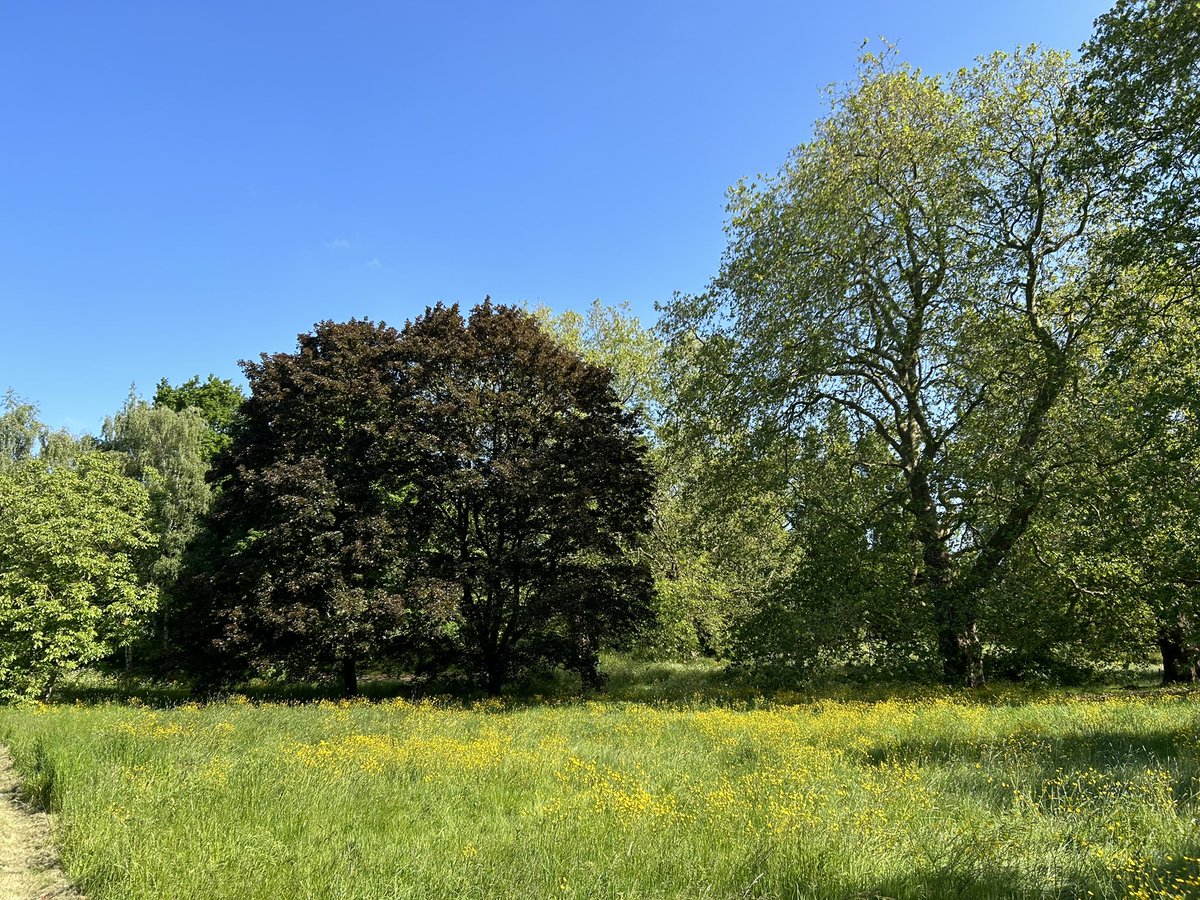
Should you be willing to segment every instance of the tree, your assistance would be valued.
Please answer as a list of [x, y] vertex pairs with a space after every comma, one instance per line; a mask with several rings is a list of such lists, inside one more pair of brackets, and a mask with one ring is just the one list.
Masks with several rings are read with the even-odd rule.
[[45, 426], [39, 421], [37, 407], [21, 400], [10, 387], [6, 392], [0, 418], [0, 469], [7, 467], [33, 456], [46, 432]]
[[732, 508], [720, 500], [728, 494], [700, 481], [703, 463], [662, 429], [664, 394], [662, 340], [653, 329], [645, 328], [627, 305], [605, 306], [597, 300], [583, 314], [570, 310], [556, 315], [543, 306], [532, 311], [563, 346], [613, 373], [613, 386], [624, 407], [640, 420], [650, 446], [649, 458], [657, 481], [652, 530], [638, 551], [653, 573], [657, 600], [656, 625], [638, 636], [638, 648], [668, 656], [723, 655], [728, 652], [734, 622], [746, 611], [748, 595], [756, 588], [754, 560], [760, 555], [753, 545], [777, 535], [758, 515], [748, 515], [746, 507]]
[[[146, 487], [151, 501], [151, 523], [156, 536], [157, 553], [151, 566], [151, 577], [162, 593], [164, 601], [173, 596], [185, 549], [196, 535], [211, 498], [206, 478], [209, 467], [207, 461], [213, 433], [198, 409], [189, 406], [179, 413], [169, 406], [151, 406], [131, 393], [123, 409], [103, 423], [104, 449], [120, 454], [125, 461], [126, 473]], [[166, 621], [170, 613], [168, 602], [162, 602], [157, 630], [163, 644], [167, 641]], [[127, 647], [127, 665], [132, 661], [132, 648]]]
[[0, 701], [48, 694], [59, 675], [106, 655], [116, 646], [130, 642], [156, 608], [157, 590], [145, 578], [145, 555], [154, 542], [147, 526], [149, 499], [143, 486], [123, 475], [121, 459], [96, 452], [81, 454], [73, 465], [51, 465], [33, 458], [0, 470]]
[[18, 398], [10, 388], [6, 393], [0, 416], [0, 469], [10, 466], [35, 457], [51, 464], [71, 464], [79, 456], [97, 449], [97, 441], [91, 435], [75, 436], [65, 429], [52, 430], [39, 420], [39, 411], [36, 405], [28, 403]]
[[177, 386], [172, 386], [166, 378], [159, 380], [152, 405], [157, 408], [168, 408], [180, 413], [192, 407], [197, 410], [210, 429], [205, 441], [204, 459], [208, 463], [221, 451], [227, 449], [231, 440], [231, 434], [237, 414], [245, 398], [243, 391], [231, 381], [210, 374], [204, 383], [196, 376]]
[[652, 329], [643, 327], [638, 317], [632, 313], [627, 302], [616, 306], [607, 306], [595, 299], [585, 313], [569, 310], [555, 316], [546, 306], [533, 309], [533, 316], [567, 349], [578, 354], [593, 365], [607, 369], [613, 375], [613, 388], [624, 408], [641, 417], [648, 436], [653, 438], [661, 400], [661, 365], [662, 343]]
[[1200, 7], [1192, 0], [1118, 0], [1113, 9], [1096, 19], [1094, 35], [1084, 48], [1085, 75], [1080, 90], [1083, 109], [1082, 125], [1090, 140], [1088, 162], [1099, 166], [1118, 183], [1131, 226], [1118, 243], [1126, 258], [1143, 264], [1149, 259], [1173, 258], [1178, 272], [1193, 283], [1200, 266]]
[[1084, 47], [1085, 74], [1079, 93], [1079, 118], [1088, 141], [1083, 161], [1113, 179], [1126, 213], [1126, 226], [1109, 248], [1113, 255], [1136, 271], [1147, 292], [1161, 296], [1167, 309], [1153, 338], [1138, 346], [1133, 357], [1141, 404], [1129, 404], [1130, 415], [1117, 422], [1117, 435], [1145, 434], [1147, 421], [1156, 429], [1114, 474], [1113, 502], [1122, 512], [1106, 530], [1137, 570], [1155, 620], [1155, 636], [1163, 658], [1164, 681], [1195, 680], [1200, 672], [1200, 580], [1196, 573], [1196, 535], [1200, 527], [1200, 499], [1195, 480], [1200, 451], [1196, 399], [1200, 394], [1194, 352], [1200, 269], [1200, 6], [1190, 0], [1118, 0], [1112, 10], [1097, 19], [1092, 39]]
[[199, 519], [207, 509], [210, 493], [206, 480], [208, 466], [205, 457], [208, 449], [210, 432], [206, 421], [195, 407], [187, 407], [180, 413], [169, 407], [153, 407], [131, 394], [122, 410], [103, 423], [104, 449], [121, 454], [126, 460], [127, 474], [144, 484], [149, 492], [160, 552], [153, 566], [154, 577], [159, 585], [169, 585], [177, 575], [183, 550], [196, 532]]
[[215, 642], [218, 650], [258, 665], [280, 663], [302, 671], [324, 665], [338, 665], [347, 695], [357, 692], [357, 663], [380, 652], [400, 625], [405, 604], [396, 573], [406, 551], [404, 517], [411, 478], [405, 450], [394, 438], [397, 382], [402, 377], [397, 332], [384, 324], [353, 320], [345, 323], [321, 322], [312, 333], [299, 335], [296, 353], [263, 354], [259, 362], [242, 362], [251, 391], [233, 427], [230, 445], [217, 459], [214, 473], [218, 490], [208, 522], [207, 552], [193, 561], [189, 590], [195, 607], [215, 598]]
[[422, 538], [410, 568], [409, 583], [429, 597], [449, 597], [454, 609], [453, 634], [470, 670], [481, 674], [492, 694], [528, 665], [543, 661], [573, 667], [588, 684], [597, 681], [597, 653], [603, 644], [627, 637], [649, 617], [652, 586], [647, 568], [631, 552], [649, 528], [654, 482], [638, 420], [621, 407], [610, 371], [588, 363], [553, 340], [527, 312], [484, 302], [465, 321], [456, 307], [434, 307], [404, 329], [403, 366], [409, 375], [398, 417], [406, 445], [418, 451], [414, 485], [415, 521]]
[[[1104, 455], [1112, 462], [1102, 468], [1098, 496], [1105, 513], [1094, 522], [1093, 567], [1120, 567], [1127, 572], [1134, 596], [1148, 621], [1141, 631], [1162, 655], [1164, 683], [1196, 681], [1200, 673], [1200, 576], [1196, 562], [1200, 555], [1200, 494], [1196, 487], [1200, 471], [1200, 370], [1195, 351], [1200, 333], [1195, 297], [1175, 296], [1163, 304], [1155, 319], [1154, 328], [1109, 356], [1122, 369], [1122, 389], [1114, 395], [1100, 433], [1112, 449]], [[1162, 286], [1162, 279], [1151, 270], [1143, 288], [1149, 293]]]
[[980, 610], [1037, 515], [1053, 473], [1073, 464], [1066, 436], [1108, 335], [1123, 319], [1117, 272], [1093, 251], [1113, 222], [1101, 187], [1086, 170], [1067, 166], [1079, 149], [1066, 116], [1074, 75], [1062, 54], [1030, 50], [992, 56], [948, 82], [868, 54], [856, 84], [834, 96], [833, 110], [774, 180], [737, 186], [731, 194], [731, 239], [720, 273], [705, 295], [678, 298], [667, 311], [668, 351], [687, 376], [674, 392], [683, 401], [679, 426], [703, 442], [743, 433], [754, 460], [772, 460], [776, 490], [793, 498], [792, 516], [804, 517], [791, 473], [805, 461], [805, 435], [837, 415], [848, 423], [851, 459], [826, 489], [832, 497], [865, 478], [880, 482], [876, 500], [846, 552], [874, 553], [879, 545], [876, 518], [892, 509], [903, 518], [896, 539], [909, 542], [911, 604], [928, 610], [944, 679], [976, 686], [984, 681]]

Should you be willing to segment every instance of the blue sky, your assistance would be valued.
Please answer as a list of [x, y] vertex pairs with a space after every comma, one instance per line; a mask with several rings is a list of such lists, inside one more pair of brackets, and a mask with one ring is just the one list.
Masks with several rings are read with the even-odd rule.
[[240, 377], [236, 360], [293, 348], [296, 334], [319, 320], [367, 316], [399, 325], [436, 301], [544, 303], [558, 309], [627, 301], [648, 321], [655, 302], [704, 287], [723, 251], [724, 191], [739, 178], [776, 169], [822, 111], [822, 86], [851, 77], [863, 38], [885, 36], [925, 71], [952, 71], [982, 54], [1031, 42], [1072, 49], [1083, 43], [1108, 0], [1008, 0], [1004, 2], [566, 2], [83, 2], [4, 3], [0, 20], [0, 383], [39, 405], [48, 424], [89, 432], [122, 403], [131, 382], [150, 395], [159, 378]]

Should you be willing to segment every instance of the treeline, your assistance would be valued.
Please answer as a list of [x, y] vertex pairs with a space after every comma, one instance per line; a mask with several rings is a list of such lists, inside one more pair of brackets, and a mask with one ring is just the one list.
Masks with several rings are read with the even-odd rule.
[[673, 298], [652, 328], [598, 302], [584, 315], [481, 305], [467, 316], [439, 305], [399, 330], [371, 322], [321, 323], [290, 352], [244, 364], [250, 396], [217, 379], [161, 386], [150, 404], [132, 397], [96, 439], [46, 433], [32, 408], [10, 396], [0, 424], [0, 697], [45, 692], [57, 672], [118, 652], [214, 683], [258, 675], [337, 674], [350, 692], [364, 663], [416, 674], [456, 674], [493, 692], [539, 668], [564, 666], [592, 684], [600, 648], [630, 645], [658, 655], [712, 654], [765, 676], [794, 680], [836, 670], [979, 685], [988, 677], [1063, 679], [1157, 655], [1167, 681], [1195, 681], [1200, 663], [1200, 432], [1200, 284], [1200, 7], [1185, 0], [1122, 2], [1100, 19], [1080, 61], [1035, 47], [989, 57], [948, 77], [926, 75], [887, 52], [863, 57], [855, 81], [834, 90], [829, 113], [775, 175], [731, 189], [727, 251], [708, 291]]

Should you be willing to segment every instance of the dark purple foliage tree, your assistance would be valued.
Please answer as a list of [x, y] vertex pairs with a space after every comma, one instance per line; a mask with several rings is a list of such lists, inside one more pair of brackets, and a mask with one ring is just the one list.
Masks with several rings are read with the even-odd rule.
[[194, 562], [193, 604], [212, 604], [208, 644], [247, 664], [282, 663], [294, 672], [337, 665], [347, 693], [355, 693], [359, 661], [387, 657], [415, 636], [437, 636], [456, 666], [498, 693], [507, 681], [536, 664], [563, 665], [594, 684], [602, 644], [620, 644], [651, 616], [652, 577], [633, 551], [649, 527], [654, 482], [638, 420], [620, 406], [609, 372], [564, 349], [524, 311], [483, 303], [465, 321], [456, 307], [435, 307], [401, 331], [368, 322], [322, 323], [299, 339], [298, 351], [243, 364], [252, 392], [239, 414], [231, 446], [217, 461], [218, 496]]
[[396, 441], [395, 409], [400, 368], [399, 332], [383, 324], [352, 320], [346, 323], [320, 322], [312, 333], [300, 335], [297, 353], [264, 354], [259, 362], [242, 362], [252, 393], [240, 412], [230, 448], [217, 459], [216, 479], [220, 487], [210, 518], [211, 533], [200, 588], [210, 590], [216, 603], [215, 642], [226, 654], [256, 663], [279, 660], [297, 672], [332, 664], [340, 668], [346, 694], [357, 692], [357, 661], [377, 654], [400, 625], [404, 606], [398, 573], [405, 549], [406, 490], [411, 480], [410, 467]]
[[637, 418], [624, 410], [612, 388], [612, 374], [563, 348], [525, 311], [483, 303], [465, 321], [456, 307], [430, 309], [403, 332], [404, 358], [412, 383], [399, 415], [408, 445], [421, 455], [416, 469], [414, 527], [426, 537], [410, 564], [413, 593], [452, 599], [451, 630], [465, 665], [494, 693], [527, 666], [540, 662], [563, 665], [578, 672], [587, 684], [598, 681], [597, 654], [603, 642], [619, 643], [649, 618], [653, 584], [647, 568], [629, 553], [649, 528], [654, 481]]

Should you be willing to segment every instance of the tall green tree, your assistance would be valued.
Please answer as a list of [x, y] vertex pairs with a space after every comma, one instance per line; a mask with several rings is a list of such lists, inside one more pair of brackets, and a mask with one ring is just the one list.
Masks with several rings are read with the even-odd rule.
[[35, 454], [43, 437], [46, 433], [46, 428], [39, 420], [37, 407], [24, 401], [11, 388], [6, 391], [3, 405], [0, 410], [0, 469], [29, 458]]
[[[210, 500], [210, 488], [206, 481], [213, 432], [197, 408], [189, 407], [180, 412], [166, 406], [151, 406], [132, 393], [122, 409], [104, 421], [102, 448], [119, 455], [124, 462], [126, 474], [144, 485], [150, 498], [150, 525], [155, 535], [156, 549], [150, 567], [150, 577], [161, 593], [154, 629], [158, 653], [169, 646], [168, 623], [174, 615], [178, 581], [185, 551], [197, 534]], [[126, 666], [133, 665], [133, 648], [126, 646]]]
[[1195, 365], [1195, 322], [1200, 314], [1200, 77], [1200, 6], [1188, 0], [1119, 0], [1111, 10], [1097, 19], [1093, 36], [1084, 48], [1084, 76], [1078, 96], [1077, 116], [1088, 141], [1084, 162], [1112, 179], [1126, 215], [1125, 226], [1108, 251], [1135, 270], [1146, 291], [1162, 298], [1169, 309], [1157, 324], [1153, 338], [1136, 347], [1131, 367], [1138, 370], [1139, 402], [1127, 405], [1131, 413], [1116, 424], [1117, 435], [1144, 434], [1149, 423], [1154, 431], [1113, 475], [1113, 503], [1121, 512], [1106, 533], [1116, 537], [1125, 557], [1136, 567], [1155, 619], [1155, 636], [1164, 661], [1164, 681], [1195, 680], [1200, 672], [1200, 611], [1197, 607], [1196, 557], [1200, 549], [1191, 537], [1200, 531], [1200, 497], [1194, 477], [1200, 452], [1196, 404], [1200, 391]]
[[70, 466], [29, 459], [0, 470], [0, 700], [47, 695], [59, 677], [78, 667], [101, 658], [140, 635], [157, 605], [157, 589], [146, 578], [146, 555], [153, 550], [153, 536], [148, 527], [149, 498], [144, 487], [124, 474], [122, 460], [110, 454], [83, 453]]
[[230, 380], [218, 378], [211, 373], [203, 383], [197, 375], [176, 386], [172, 386], [165, 377], [158, 383], [152, 403], [155, 408], [168, 408], [180, 413], [193, 408], [202, 416], [210, 430], [204, 442], [204, 454], [206, 461], [211, 461], [216, 454], [228, 448], [236, 416], [245, 398], [243, 391]]
[[1094, 34], [1084, 48], [1085, 76], [1081, 84], [1082, 124], [1089, 138], [1089, 163], [1096, 164], [1115, 180], [1132, 227], [1123, 234], [1117, 247], [1132, 261], [1173, 259], [1177, 277], [1186, 277], [1195, 288], [1195, 273], [1200, 270], [1200, 7], [1192, 0], [1118, 0], [1114, 7], [1096, 20]]
[[207, 510], [210, 494], [206, 480], [210, 430], [206, 420], [194, 406], [178, 412], [168, 406], [152, 406], [131, 394], [120, 412], [105, 420], [103, 429], [104, 449], [120, 453], [126, 461], [127, 474], [145, 484], [151, 499], [153, 523], [158, 536], [159, 553], [153, 567], [153, 575], [160, 586], [169, 586], [177, 576], [183, 551], [197, 531], [199, 519]]
[[642, 418], [649, 437], [653, 437], [662, 398], [661, 364], [662, 342], [652, 329], [645, 327], [626, 302], [611, 307], [596, 299], [581, 313], [572, 309], [556, 315], [548, 307], [537, 307], [532, 313], [565, 348], [580, 355], [591, 364], [603, 367], [612, 374], [612, 385], [622, 405]]
[[542, 306], [532, 312], [565, 347], [613, 373], [613, 387], [625, 408], [640, 419], [650, 446], [649, 456], [657, 481], [652, 530], [638, 551], [654, 575], [657, 610], [655, 625], [638, 636], [638, 650], [672, 657], [725, 656], [730, 650], [734, 627], [765, 590], [758, 561], [765, 554], [778, 553], [784, 535], [781, 518], [765, 503], [728, 502], [731, 496], [717, 485], [728, 474], [700, 449], [675, 441], [673, 431], [664, 428], [665, 380], [662, 337], [652, 328], [645, 327], [627, 304], [606, 307], [597, 299], [583, 313], [571, 310], [556, 314]]
[[[1089, 172], [1067, 165], [1078, 151], [1076, 133], [1066, 124], [1074, 73], [1062, 54], [1030, 50], [992, 56], [948, 81], [868, 55], [855, 83], [834, 95], [832, 111], [775, 178], [732, 191], [730, 244], [720, 273], [705, 295], [679, 298], [666, 312], [669, 348], [686, 376], [675, 389], [682, 428], [710, 443], [741, 433], [755, 460], [774, 460], [778, 491], [791, 492], [789, 460], [804, 460], [804, 436], [836, 414], [847, 419], [850, 448], [867, 448], [828, 489], [835, 493], [881, 467], [888, 486], [876, 507], [898, 511], [914, 563], [908, 576], [913, 604], [928, 609], [943, 676], [951, 683], [978, 685], [985, 679], [979, 624], [982, 604], [1036, 517], [1052, 473], [1072, 464], [1066, 437], [1090, 368], [1123, 313], [1117, 271], [1092, 251], [1113, 222], [1102, 191]], [[859, 546], [871, 549], [879, 534], [872, 521], [859, 522]]]
[[[1162, 655], [1164, 682], [1195, 681], [1200, 674], [1200, 493], [1196, 488], [1200, 469], [1200, 368], [1194, 351], [1200, 339], [1200, 311], [1195, 300], [1166, 302], [1153, 326], [1139, 341], [1110, 354], [1110, 360], [1126, 373], [1120, 392], [1114, 396], [1103, 424], [1102, 442], [1112, 448], [1102, 455], [1109, 461], [1099, 473], [1101, 516], [1094, 522], [1096, 538], [1088, 568], [1123, 566], [1135, 590], [1125, 592], [1140, 600], [1149, 624], [1141, 631]], [[1149, 292], [1161, 285], [1161, 279], [1152, 272], [1144, 287]]]

